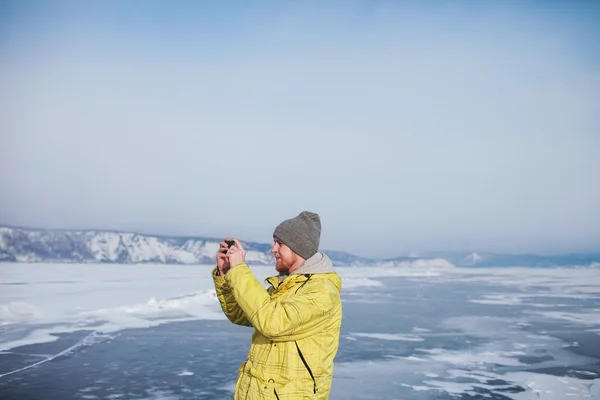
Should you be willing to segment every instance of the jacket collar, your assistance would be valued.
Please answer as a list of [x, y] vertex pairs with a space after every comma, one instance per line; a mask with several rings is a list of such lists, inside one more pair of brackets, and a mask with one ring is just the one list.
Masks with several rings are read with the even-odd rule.
[[275, 288], [278, 288], [283, 281], [293, 282], [305, 280], [304, 275], [310, 274], [333, 273], [335, 272], [332, 262], [328, 256], [321, 252], [318, 252], [308, 259], [297, 269], [288, 275], [282, 275], [282, 274], [269, 277], [264, 282], [271, 285]]

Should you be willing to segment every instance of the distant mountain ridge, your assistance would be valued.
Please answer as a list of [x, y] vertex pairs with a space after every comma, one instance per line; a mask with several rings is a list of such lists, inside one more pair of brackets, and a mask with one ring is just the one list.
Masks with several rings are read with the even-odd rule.
[[[108, 263], [131, 264], [150, 263], [173, 264], [213, 264], [218, 247], [221, 239], [205, 237], [153, 235], [130, 232], [95, 230], [51, 230], [8, 227], [0, 227], [0, 262], [42, 263], [47, 262], [70, 263]], [[245, 241], [241, 241], [246, 251], [246, 258], [249, 263], [257, 265], [274, 265], [274, 259], [270, 252], [271, 244]], [[378, 260], [367, 259], [344, 252], [324, 250], [336, 265], [370, 265], [377, 264]]]
[[[221, 239], [208, 237], [153, 235], [129, 232], [98, 230], [66, 230], [36, 229], [0, 226], [0, 262], [45, 263], [108, 263], [131, 264], [153, 263], [166, 264], [212, 264]], [[322, 250], [331, 258], [335, 265], [342, 266], [362, 265], [387, 267], [392, 266], [418, 268], [485, 267], [523, 266], [534, 267], [579, 266], [600, 266], [600, 254], [572, 254], [553, 256], [447, 252], [429, 252], [409, 257], [384, 258], [378, 259], [362, 257], [341, 251]], [[274, 259], [270, 252], [272, 244], [242, 241], [247, 254], [246, 258], [249, 264], [260, 265], [274, 265]]]
[[[126, 232], [95, 230], [46, 230], [8, 227], [0, 227], [0, 262], [25, 262], [29, 263], [44, 262], [79, 263], [114, 263], [127, 264], [150, 263], [179, 264], [201, 264], [214, 263], [214, 258], [219, 245], [219, 239], [196, 237], [176, 237], [160, 235], [150, 235]], [[268, 264], [273, 262], [272, 256], [265, 251], [265, 245], [251, 242], [243, 242], [249, 263]]]
[[600, 267], [600, 253], [577, 253], [550, 255], [528, 254], [479, 253], [477, 252], [466, 253], [462, 252], [426, 252], [418, 255], [421, 257], [439, 257], [447, 260], [457, 266], [466, 267], [534, 267], [539, 268], [562, 267], [583, 267], [587, 266], [596, 267]]

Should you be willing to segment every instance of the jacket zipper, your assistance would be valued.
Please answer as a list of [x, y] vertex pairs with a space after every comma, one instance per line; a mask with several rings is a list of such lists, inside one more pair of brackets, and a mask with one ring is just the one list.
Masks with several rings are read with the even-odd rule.
[[314, 384], [313, 393], [316, 394], [317, 390], [317, 386], [316, 381], [312, 372], [301, 351], [297, 342], [295, 341], [296, 346], [300, 357], [303, 363], [306, 368], [312, 379]]

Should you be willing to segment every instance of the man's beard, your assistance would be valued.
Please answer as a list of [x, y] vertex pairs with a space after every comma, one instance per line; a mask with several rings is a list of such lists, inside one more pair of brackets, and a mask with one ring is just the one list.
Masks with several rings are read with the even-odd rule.
[[280, 259], [281, 260], [276, 260], [276, 264], [275, 268], [278, 273], [285, 275], [289, 273], [289, 266], [288, 266]]

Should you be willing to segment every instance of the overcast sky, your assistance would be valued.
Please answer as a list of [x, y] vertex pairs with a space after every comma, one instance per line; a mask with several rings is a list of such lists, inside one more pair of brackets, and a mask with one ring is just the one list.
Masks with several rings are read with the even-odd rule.
[[0, 6], [0, 224], [42, 228], [89, 228], [131, 230], [148, 233], [222, 237], [226, 235], [270, 243], [275, 225], [305, 209], [321, 214], [323, 226], [322, 247], [368, 256], [391, 256], [426, 250], [467, 250], [521, 252], [600, 251], [600, 1], [493, 2], [293, 1], [90, 2], [4, 1]]

